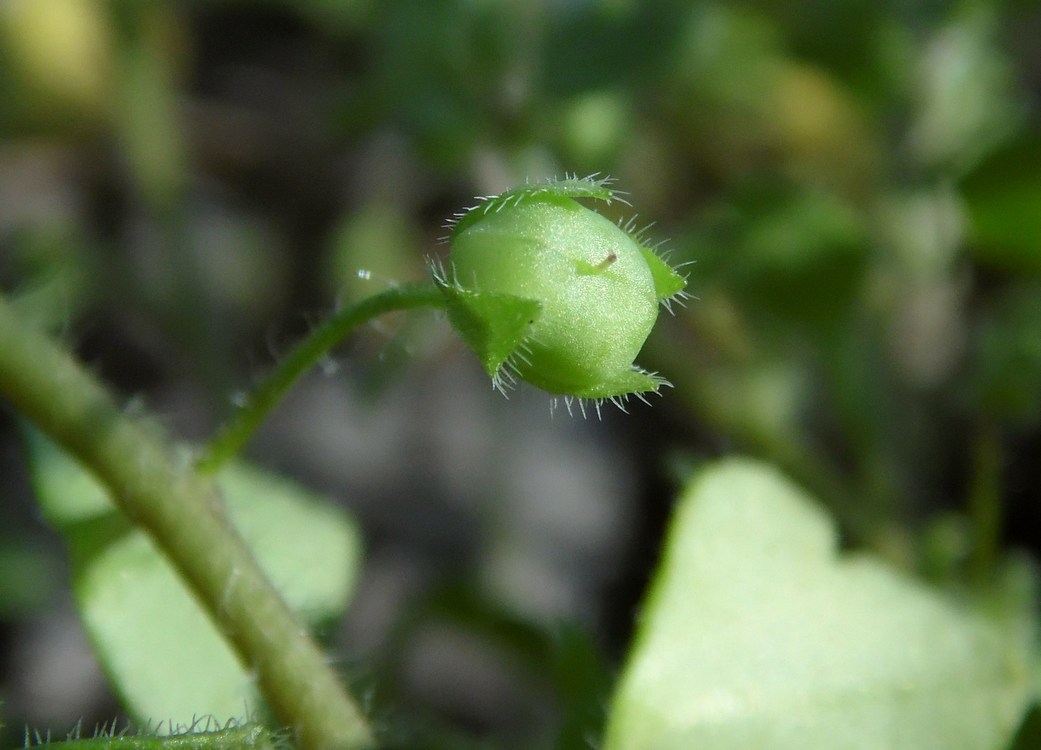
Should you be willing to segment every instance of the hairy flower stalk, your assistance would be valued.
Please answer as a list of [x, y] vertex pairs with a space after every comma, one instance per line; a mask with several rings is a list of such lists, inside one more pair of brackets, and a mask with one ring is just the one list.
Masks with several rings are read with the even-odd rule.
[[401, 284], [337, 312], [296, 346], [242, 403], [239, 409], [200, 455], [196, 466], [205, 473], [214, 473], [239, 451], [296, 380], [360, 325], [387, 312], [424, 307], [446, 308], [451, 324], [477, 354], [496, 387], [503, 391], [520, 379], [554, 394], [621, 404], [623, 398], [657, 391], [669, 382], [632, 364], [657, 319], [659, 305], [684, 299], [685, 279], [650, 248], [631, 223], [619, 226], [577, 202], [581, 197], [610, 203], [621, 199], [605, 179], [571, 178], [519, 187], [485, 199], [451, 221], [451, 252], [448, 267], [435, 270], [433, 284]]
[[633, 364], [656, 321], [660, 304], [684, 298], [685, 279], [644, 243], [631, 224], [619, 226], [575, 200], [584, 197], [609, 202], [620, 199], [606, 179], [570, 178], [514, 188], [500, 195], [489, 197], [456, 217], [451, 224], [449, 265], [434, 274], [445, 297], [450, 322], [479, 357], [497, 389], [504, 390], [519, 378], [553, 394], [619, 402], [621, 398], [658, 391], [668, 381]]

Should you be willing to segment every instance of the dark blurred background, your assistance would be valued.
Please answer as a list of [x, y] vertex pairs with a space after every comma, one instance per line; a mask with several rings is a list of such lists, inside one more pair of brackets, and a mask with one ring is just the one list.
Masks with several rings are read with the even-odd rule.
[[[442, 222], [476, 195], [563, 173], [610, 173], [675, 262], [689, 262], [691, 302], [661, 321], [639, 361], [675, 383], [654, 405], [586, 420], [550, 413], [548, 396], [525, 388], [503, 400], [445, 323], [433, 315], [390, 316], [351, 338], [295, 389], [248, 450], [250, 457], [334, 498], [357, 516], [367, 540], [367, 564], [349, 616], [326, 636], [333, 652], [389, 725], [405, 714], [445, 735], [527, 746], [566, 746], [565, 736], [592, 738], [630, 636], [679, 481], [697, 462], [730, 452], [757, 455], [779, 466], [829, 505], [849, 542], [947, 587], [984, 581], [1007, 548], [1038, 548], [1041, 530], [1041, 15], [1037, 2], [560, 0], [264, 0], [3, 0], [0, 4], [0, 286], [28, 316], [64, 341], [135, 410], [152, 409], [176, 438], [203, 441], [279, 355], [334, 307], [426, 274], [426, 259], [444, 255]], [[118, 712], [75, 621], [62, 549], [33, 506], [12, 415], [0, 411], [0, 707], [6, 744], [20, 744], [24, 725], [65, 730]]]

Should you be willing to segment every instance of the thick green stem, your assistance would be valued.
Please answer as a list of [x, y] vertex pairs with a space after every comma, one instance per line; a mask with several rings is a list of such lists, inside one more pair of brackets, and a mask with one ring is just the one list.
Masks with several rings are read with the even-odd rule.
[[323, 655], [265, 577], [241, 538], [224, 518], [213, 485], [181, 458], [174, 446], [156, 436], [155, 430], [124, 414], [106, 390], [68, 354], [19, 318], [7, 302], [0, 296], [0, 395], [86, 466], [107, 486], [113, 499], [130, 518], [148, 532], [199, 597], [213, 620], [257, 678], [264, 696], [281, 721], [297, 730], [301, 745], [312, 750], [355, 750], [374, 746], [366, 721]]
[[335, 313], [298, 344], [241, 404], [239, 410], [215, 437], [196, 464], [202, 473], [212, 473], [219, 469], [226, 461], [235, 456], [252, 436], [266, 417], [296, 380], [338, 344], [356, 327], [384, 313], [421, 307], [444, 307], [444, 296], [433, 284], [408, 284], [394, 287]]

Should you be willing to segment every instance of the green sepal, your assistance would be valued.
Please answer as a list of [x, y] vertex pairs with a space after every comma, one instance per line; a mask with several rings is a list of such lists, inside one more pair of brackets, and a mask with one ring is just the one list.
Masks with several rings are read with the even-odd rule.
[[581, 398], [598, 399], [610, 399], [636, 393], [657, 392], [662, 385], [670, 385], [668, 381], [659, 376], [634, 367], [619, 373], [590, 388], [578, 390], [573, 394]]
[[608, 186], [614, 181], [610, 178], [597, 178], [595, 174], [582, 178], [574, 177], [527, 184], [509, 189], [498, 195], [482, 197], [479, 203], [457, 214], [450, 220], [451, 236], [454, 237], [489, 214], [534, 201], [546, 201], [555, 202], [586, 198], [603, 201], [609, 205], [615, 200], [626, 202], [618, 193]]
[[686, 279], [664, 261], [652, 250], [640, 244], [639, 248], [650, 269], [654, 283], [656, 296], [660, 300], [668, 300], [682, 291], [686, 285]]
[[447, 313], [452, 326], [477, 355], [487, 373], [494, 378], [502, 366], [521, 345], [541, 311], [541, 304], [537, 301], [509, 294], [470, 291], [451, 284], [440, 284], [439, 287], [445, 296]]

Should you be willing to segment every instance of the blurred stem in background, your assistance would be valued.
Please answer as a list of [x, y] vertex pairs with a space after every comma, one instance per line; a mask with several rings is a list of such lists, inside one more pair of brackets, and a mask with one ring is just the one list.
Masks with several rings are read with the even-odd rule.
[[166, 282], [160, 298], [141, 298], [135, 289], [128, 290], [147, 306], [158, 307], [176, 338], [192, 349], [193, 366], [211, 394], [226, 392], [232, 379], [223, 353], [228, 340], [227, 324], [211, 294], [194, 242], [189, 205], [189, 130], [181, 101], [186, 64], [185, 31], [174, 10], [161, 4], [116, 3], [111, 11], [120, 40], [112, 116], [124, 158], [146, 221], [146, 231], [153, 230], [156, 256]]
[[990, 424], [984, 424], [978, 430], [973, 447], [971, 484], [969, 490], [969, 513], [973, 538], [971, 548], [971, 573], [976, 584], [986, 584], [995, 571], [1000, 555], [1002, 507], [1002, 449], [998, 431]]

